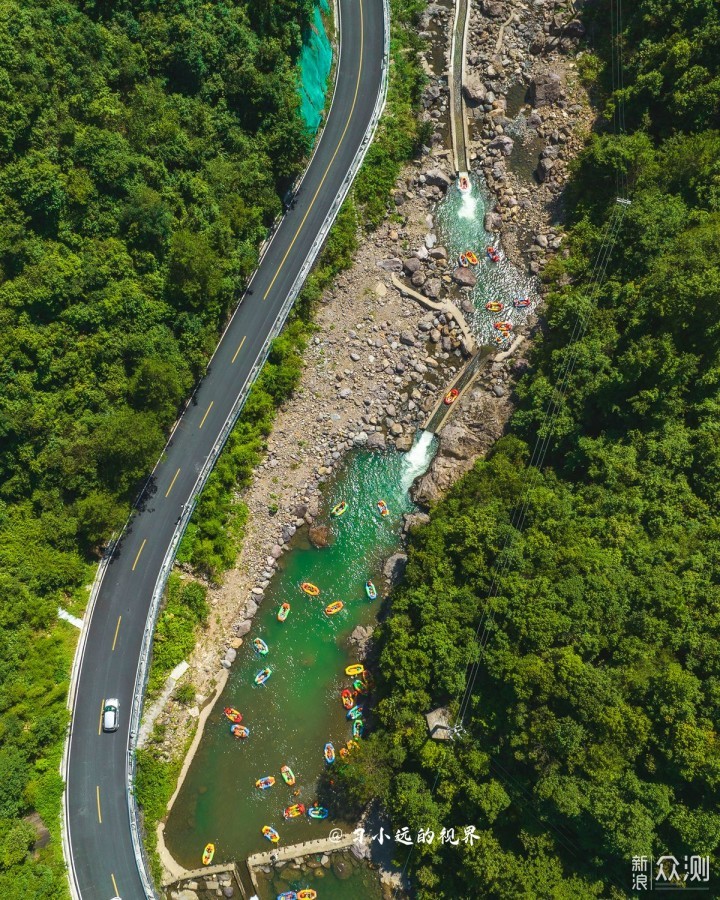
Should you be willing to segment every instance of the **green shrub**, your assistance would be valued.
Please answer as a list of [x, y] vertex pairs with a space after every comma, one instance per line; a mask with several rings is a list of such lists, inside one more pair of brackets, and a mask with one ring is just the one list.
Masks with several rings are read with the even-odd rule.
[[192, 683], [186, 682], [177, 687], [174, 693], [174, 698], [177, 703], [188, 706], [195, 703], [196, 695], [196, 688]]

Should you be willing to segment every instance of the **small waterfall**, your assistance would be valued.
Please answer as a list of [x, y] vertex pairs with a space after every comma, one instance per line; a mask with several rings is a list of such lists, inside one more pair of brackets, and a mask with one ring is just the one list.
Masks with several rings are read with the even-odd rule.
[[428, 431], [423, 431], [405, 456], [402, 474], [402, 484], [403, 490], [409, 490], [416, 478], [425, 473], [434, 455], [434, 435]]
[[476, 211], [478, 203], [478, 198], [473, 195], [472, 189], [468, 192], [462, 194], [462, 201], [461, 206], [458, 212], [458, 217], [467, 220], [474, 220], [476, 217]]

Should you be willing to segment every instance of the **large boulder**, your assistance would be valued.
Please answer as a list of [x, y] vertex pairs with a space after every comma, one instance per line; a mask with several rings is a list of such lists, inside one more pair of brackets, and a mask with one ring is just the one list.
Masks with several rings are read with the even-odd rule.
[[382, 432], [377, 431], [370, 434], [366, 446], [367, 448], [373, 450], [386, 450], [386, 441]]
[[317, 548], [323, 548], [329, 546], [330, 542], [330, 529], [326, 526], [311, 526], [308, 531], [308, 537], [311, 543]]
[[485, 214], [484, 221], [484, 229], [488, 232], [497, 232], [502, 230], [502, 217], [497, 211], [490, 211]]
[[407, 555], [403, 553], [395, 553], [386, 561], [383, 570], [384, 577], [389, 581], [391, 585], [397, 584], [403, 578], [407, 562]]
[[443, 455], [460, 460], [469, 459], [479, 451], [479, 441], [465, 426], [450, 422], [442, 431], [440, 438], [440, 451]]
[[552, 171], [555, 165], [555, 161], [550, 158], [544, 158], [540, 160], [536, 170], [536, 174], [539, 182], [544, 184], [551, 177]]
[[467, 77], [463, 87], [463, 91], [467, 104], [472, 107], [480, 105], [484, 102], [486, 95], [486, 88], [481, 78], [476, 72]]
[[581, 38], [585, 33], [585, 25], [578, 19], [573, 19], [564, 26], [563, 33], [566, 36], [574, 38]]
[[512, 138], [505, 134], [502, 134], [495, 137], [488, 145], [488, 149], [498, 149], [505, 156], [510, 156], [514, 147], [514, 143]]
[[373, 631], [373, 627], [359, 625], [353, 631], [348, 639], [348, 641], [354, 651], [354, 655], [361, 659], [366, 657], [369, 646], [372, 639]]
[[451, 185], [451, 179], [447, 174], [438, 168], [434, 168], [425, 173], [426, 184], [446, 190]]
[[422, 265], [421, 261], [416, 257], [411, 257], [403, 261], [403, 267], [405, 271], [408, 275], [412, 275], [416, 273], [421, 269]]
[[377, 266], [387, 271], [398, 273], [402, 272], [403, 268], [403, 264], [401, 260], [397, 258], [389, 258], [377, 261]]
[[353, 872], [353, 868], [350, 864], [349, 861], [339, 854], [334, 854], [331, 861], [332, 870], [338, 880], [345, 880], [351, 877]]
[[461, 287], [472, 288], [475, 286], [477, 279], [472, 270], [468, 267], [457, 266], [453, 271], [452, 276], [453, 281]]
[[422, 287], [422, 293], [430, 299], [437, 300], [441, 294], [442, 286], [442, 281], [438, 278], [429, 278]]
[[403, 531], [407, 533], [413, 528], [428, 524], [430, 521], [430, 516], [423, 512], [417, 512], [415, 513], [405, 514], [404, 521]]
[[501, 18], [504, 14], [503, 4], [497, 0], [483, 0], [482, 9], [485, 15], [494, 18]]
[[563, 98], [564, 93], [562, 79], [558, 73], [553, 72], [538, 75], [530, 82], [529, 93], [530, 102], [536, 107], [552, 104]]

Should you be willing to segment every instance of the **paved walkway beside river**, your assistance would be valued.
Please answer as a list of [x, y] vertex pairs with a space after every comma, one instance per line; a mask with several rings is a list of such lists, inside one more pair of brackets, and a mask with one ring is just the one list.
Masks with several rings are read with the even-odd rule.
[[271, 865], [276, 862], [288, 861], [308, 855], [318, 853], [329, 853], [350, 847], [357, 842], [353, 833], [344, 833], [336, 841], [326, 838], [308, 841], [288, 846], [275, 848], [267, 852], [251, 855], [247, 860], [247, 864], [251, 869], [263, 865]]

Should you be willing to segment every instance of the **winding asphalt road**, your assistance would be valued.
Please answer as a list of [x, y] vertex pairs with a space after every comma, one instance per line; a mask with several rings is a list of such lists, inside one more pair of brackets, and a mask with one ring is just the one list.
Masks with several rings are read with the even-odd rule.
[[[262, 358], [264, 344], [327, 216], [368, 128], [381, 87], [384, 49], [383, 0], [339, 0], [341, 48], [334, 98], [322, 136], [299, 189], [295, 204], [279, 225], [247, 292], [219, 343], [207, 373], [176, 428], [163, 457], [154, 472], [150, 490], [123, 535], [104, 574], [91, 615], [78, 670], [70, 736], [67, 746], [65, 816], [67, 861], [74, 895], [86, 900], [107, 900], [117, 895], [126, 900], [146, 898], [136, 861], [130, 830], [126, 780], [130, 712], [144, 632], [154, 589], [182, 511], [192, 495], [193, 487], [257, 361]], [[120, 699], [120, 727], [113, 735], [101, 732], [101, 709], [108, 696]]]

